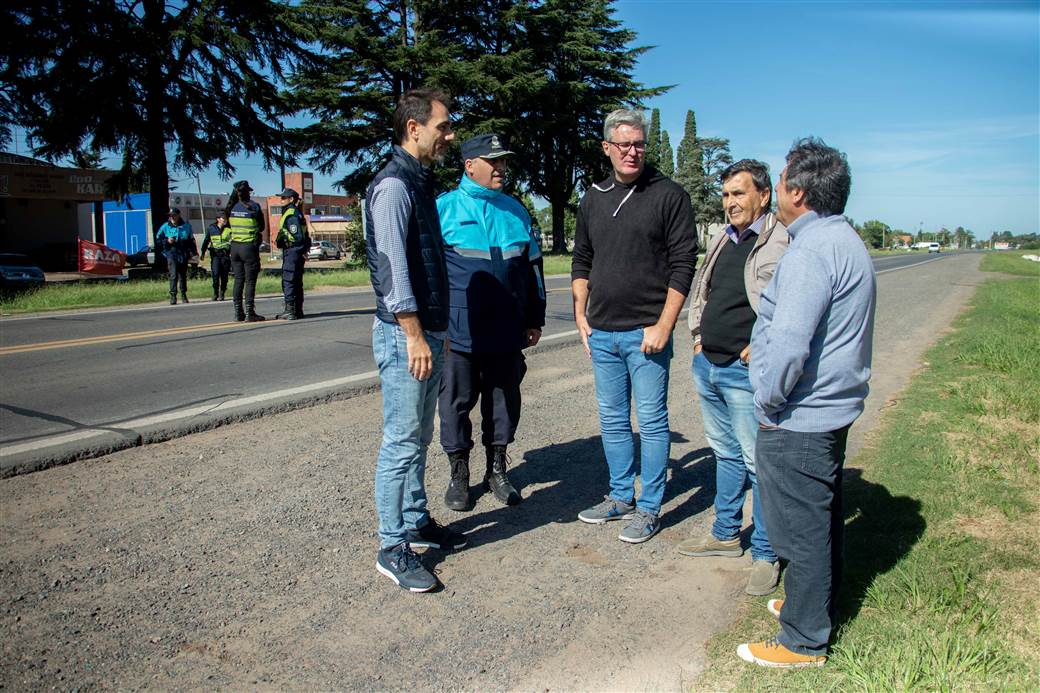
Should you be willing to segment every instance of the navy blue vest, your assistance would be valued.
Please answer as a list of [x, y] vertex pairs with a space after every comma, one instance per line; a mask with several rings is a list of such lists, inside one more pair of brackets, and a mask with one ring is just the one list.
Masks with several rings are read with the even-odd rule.
[[[443, 244], [433, 188], [433, 177], [413, 156], [395, 144], [391, 160], [376, 176], [367, 189], [366, 198], [371, 200], [373, 188], [386, 177], [398, 178], [405, 183], [412, 201], [412, 212], [409, 218], [406, 240], [406, 256], [409, 278], [418, 307], [418, 316], [424, 330], [443, 331], [448, 327], [449, 304], [447, 274]], [[366, 252], [371, 279], [377, 302], [377, 317], [385, 322], [397, 323], [396, 316], [386, 309], [384, 297], [392, 285], [391, 269], [385, 255], [381, 258], [376, 247], [373, 222], [370, 214], [365, 218]]]

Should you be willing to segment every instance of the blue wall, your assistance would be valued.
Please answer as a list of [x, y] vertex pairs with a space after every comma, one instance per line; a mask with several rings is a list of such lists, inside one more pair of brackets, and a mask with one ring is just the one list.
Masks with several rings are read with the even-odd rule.
[[107, 201], [103, 203], [103, 210], [105, 226], [105, 243], [108, 247], [128, 253], [134, 253], [150, 243], [150, 234], [148, 225], [150, 197], [148, 193], [130, 195], [125, 202]]

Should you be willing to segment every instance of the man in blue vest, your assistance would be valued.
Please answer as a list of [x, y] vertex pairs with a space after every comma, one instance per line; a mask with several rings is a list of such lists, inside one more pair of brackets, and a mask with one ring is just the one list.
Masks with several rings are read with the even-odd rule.
[[437, 587], [437, 578], [424, 567], [412, 547], [458, 550], [467, 544], [464, 536], [436, 523], [428, 512], [424, 478], [427, 450], [432, 438], [434, 417], [442, 370], [449, 311], [447, 271], [430, 167], [444, 156], [453, 137], [447, 96], [437, 91], [421, 89], [408, 91], [400, 99], [393, 115], [394, 144], [390, 161], [375, 177], [367, 189], [366, 252], [377, 307], [373, 327], [373, 353], [379, 371], [383, 402], [383, 437], [376, 464], [375, 499], [379, 522], [380, 545], [376, 565], [379, 572], [410, 592], [427, 592]]
[[213, 224], [208, 225], [200, 255], [200, 260], [205, 258], [205, 254], [209, 249], [211, 257], [211, 275], [213, 287], [213, 301], [224, 301], [231, 266], [229, 253], [230, 245], [230, 231], [227, 225], [227, 218], [225, 212], [219, 212]]
[[521, 410], [520, 385], [526, 370], [522, 349], [538, 343], [544, 323], [545, 297], [540, 246], [532, 234], [530, 214], [518, 200], [501, 192], [506, 180], [509, 152], [494, 133], [469, 138], [461, 147], [465, 171], [458, 188], [436, 200], [444, 241], [450, 291], [449, 345], [439, 397], [441, 444], [451, 463], [451, 477], [444, 503], [452, 510], [462, 511], [470, 509], [469, 458], [473, 445], [470, 413], [480, 398], [482, 439], [487, 461], [484, 484], [501, 503], [514, 506], [522, 499], [507, 477], [507, 446], [513, 442]]
[[187, 268], [189, 260], [195, 253], [195, 242], [191, 226], [187, 221], [183, 220], [179, 209], [175, 207], [170, 209], [168, 220], [159, 229], [156, 234], [156, 247], [158, 251], [163, 253], [166, 258], [168, 267], [170, 284], [170, 305], [176, 305], [178, 284], [183, 302], [188, 304], [187, 289]]
[[280, 194], [282, 209], [281, 219], [275, 242], [276, 246], [282, 250], [282, 281], [284, 301], [284, 310], [275, 319], [295, 320], [303, 317], [303, 281], [304, 265], [310, 246], [310, 238], [307, 230], [306, 221], [299, 205], [299, 194], [291, 188], [285, 188]]

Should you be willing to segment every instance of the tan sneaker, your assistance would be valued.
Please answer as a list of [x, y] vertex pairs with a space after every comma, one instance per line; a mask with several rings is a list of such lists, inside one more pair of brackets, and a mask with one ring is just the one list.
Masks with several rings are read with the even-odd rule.
[[764, 560], [753, 560], [749, 579], [745, 590], [747, 594], [757, 596], [763, 596], [771, 593], [775, 591], [778, 584], [779, 576], [779, 562], [771, 562]]
[[783, 599], [772, 599], [767, 601], [767, 610], [775, 617], [779, 619], [781, 610], [783, 605], [784, 601]]
[[822, 667], [828, 658], [824, 655], [806, 655], [793, 652], [781, 644], [774, 638], [761, 642], [740, 644], [737, 649], [738, 656], [744, 661], [766, 667], [779, 668]]
[[677, 548], [679, 553], [686, 556], [703, 557], [711, 556], [734, 557], [740, 557], [743, 553], [739, 537], [729, 540], [720, 540], [709, 534], [706, 539], [691, 538], [680, 543]]

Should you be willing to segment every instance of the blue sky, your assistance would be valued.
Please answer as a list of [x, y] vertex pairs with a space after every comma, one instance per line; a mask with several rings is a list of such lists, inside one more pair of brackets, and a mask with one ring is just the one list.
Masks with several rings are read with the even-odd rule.
[[[906, 231], [963, 226], [982, 238], [1005, 228], [1016, 234], [1040, 230], [1040, 2], [816, 2], [681, 0], [618, 0], [616, 17], [638, 33], [637, 45], [656, 46], [642, 57], [635, 72], [638, 80], [649, 85], [677, 85], [647, 105], [659, 108], [674, 147], [679, 142], [687, 109], [695, 110], [699, 135], [729, 138], [734, 158], [762, 158], [777, 175], [792, 141], [813, 134], [846, 152], [853, 172], [852, 193], [846, 213], [860, 222], [875, 218]], [[265, 171], [257, 159], [236, 159], [237, 178], [248, 178], [261, 195], [278, 192], [278, 173]], [[211, 169], [201, 175], [203, 192], [225, 192], [230, 186]], [[316, 177], [316, 192], [332, 192], [330, 183], [344, 173]], [[195, 190], [194, 178], [181, 182], [181, 190]]]
[[678, 85], [648, 105], [662, 109], [662, 123], [675, 146], [681, 138], [686, 109], [695, 110], [699, 135], [729, 138], [734, 158], [761, 158], [778, 176], [791, 143], [798, 137], [814, 134], [847, 154], [853, 174], [852, 193], [846, 213], [860, 222], [875, 218], [905, 230], [965, 227], [986, 239], [994, 229], [1023, 233], [1040, 231], [1040, 179], [1038, 175], [1040, 63], [1040, 5], [1036, 2], [704, 2], [673, 0], [620, 0], [617, 16], [639, 33], [639, 44], [657, 46], [642, 57], [635, 76], [647, 85]]

